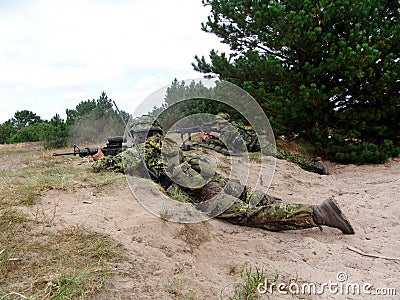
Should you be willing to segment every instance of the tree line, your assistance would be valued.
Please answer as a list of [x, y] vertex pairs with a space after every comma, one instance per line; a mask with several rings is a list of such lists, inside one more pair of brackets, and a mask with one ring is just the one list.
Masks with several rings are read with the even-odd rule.
[[[14, 116], [0, 125], [0, 144], [42, 141], [45, 149], [64, 147], [72, 143], [94, 143], [103, 142], [107, 136], [120, 135], [124, 132], [125, 126], [120, 116], [114, 107], [112, 100], [103, 92], [97, 100], [93, 99], [80, 102], [74, 109], [66, 109], [67, 118], [64, 120], [57, 114], [49, 120], [44, 120], [33, 112], [27, 110], [17, 111]], [[122, 118], [126, 121], [129, 116], [126, 112], [121, 111]]]

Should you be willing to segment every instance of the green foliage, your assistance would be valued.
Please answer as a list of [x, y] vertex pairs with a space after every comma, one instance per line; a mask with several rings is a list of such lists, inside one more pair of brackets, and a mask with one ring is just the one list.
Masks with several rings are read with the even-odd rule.
[[21, 111], [17, 111], [14, 115], [14, 117], [15, 118], [11, 119], [14, 124], [14, 128], [15, 127], [19, 129], [26, 127], [30, 125], [36, 124], [42, 121], [41, 118], [31, 111], [25, 110]]
[[[151, 113], [154, 116], [159, 116], [158, 120], [164, 129], [168, 129], [175, 123], [179, 121], [179, 126], [193, 126], [193, 124], [199, 124], [212, 121], [212, 117], [205, 114], [210, 114], [214, 115], [218, 112], [223, 112], [228, 113], [231, 118], [237, 120], [242, 120], [241, 114], [230, 106], [222, 102], [222, 99], [226, 100], [233, 96], [237, 101], [240, 96], [244, 97], [243, 104], [243, 113], [246, 109], [246, 104], [248, 99], [246, 95], [239, 95], [229, 90], [229, 87], [223, 84], [216, 83], [215, 87], [207, 87], [201, 82], [194, 82], [186, 83], [175, 79], [167, 90], [163, 106], [158, 108], [156, 106]], [[191, 115], [190, 121], [187, 125], [184, 118]], [[203, 114], [198, 116], [195, 114]]]
[[25, 142], [29, 142], [40, 141], [41, 133], [43, 129], [43, 120], [33, 112], [26, 110], [22, 110], [15, 113], [13, 118], [10, 119], [0, 125], [0, 143], [10, 143]]
[[372, 143], [365, 142], [355, 143], [348, 143], [336, 151], [332, 151], [331, 155], [334, 155], [335, 160], [339, 162], [346, 163], [358, 163], [356, 164], [372, 163], [376, 164], [383, 163], [391, 157], [397, 157], [400, 153], [400, 147], [394, 145], [392, 141], [386, 139], [381, 145], [377, 145]]
[[[390, 140], [396, 149], [400, 142], [400, 79], [399, 52], [400, 48], [398, 19], [400, 10], [397, 1], [372, 0], [354, 1], [344, 0], [324, 1], [279, 1], [203, 0], [203, 5], [210, 6], [212, 14], [203, 26], [203, 30], [218, 35], [231, 49], [231, 54], [218, 53], [212, 49], [209, 62], [203, 57], [196, 56], [195, 70], [235, 83], [249, 92], [263, 107], [277, 135], [300, 136], [312, 142], [331, 158], [338, 159], [337, 153], [349, 154], [348, 162], [382, 161], [378, 159], [359, 158], [360, 151], [355, 151], [356, 156], [351, 156], [354, 147], [348, 142], [357, 131], [357, 138], [367, 145], [374, 144], [380, 149]], [[330, 132], [340, 132], [339, 136], [329, 140]], [[389, 151], [385, 155], [393, 156], [397, 151]], [[327, 148], [328, 143], [336, 152]]]
[[10, 143], [32, 142], [34, 142], [41, 141], [44, 133], [47, 129], [48, 128], [48, 124], [46, 122], [42, 121], [41, 122], [29, 125], [30, 126], [23, 127], [18, 130], [10, 139]]
[[59, 148], [63, 147], [67, 145], [68, 133], [67, 126], [65, 122], [60, 117], [57, 113], [50, 121], [48, 124], [47, 128], [44, 132], [41, 140], [43, 141], [43, 145], [45, 149], [58, 148]]
[[[98, 100], [89, 100], [80, 102], [75, 109], [66, 109], [67, 118], [66, 122], [57, 114], [49, 121], [43, 120], [34, 113], [26, 110], [16, 112], [14, 117], [0, 125], [0, 143], [13, 143], [42, 141], [45, 149], [64, 147], [70, 142], [78, 143], [95, 142], [104, 142], [108, 136], [115, 135], [123, 135], [125, 127], [121, 118], [113, 108], [112, 100], [103, 92]], [[129, 116], [126, 112], [121, 111], [123, 118], [128, 121]]]
[[[67, 110], [67, 120], [69, 141], [72, 143], [85, 143], [89, 142], [94, 143], [102, 143], [106, 140], [107, 136], [123, 135], [125, 129], [125, 125], [122, 121], [121, 117], [114, 109], [112, 100], [103, 92], [99, 99], [83, 101], [77, 105], [75, 110]], [[129, 115], [121, 110], [122, 117], [126, 120], [128, 120]]]
[[66, 113], [67, 117], [66, 123], [70, 126], [74, 124], [75, 119], [86, 115], [89, 114], [95, 109], [96, 105], [96, 101], [94, 99], [92, 100], [83, 101], [78, 104], [75, 109], [66, 109]]
[[247, 266], [243, 268], [241, 274], [241, 278], [243, 282], [235, 288], [235, 292], [233, 297], [230, 299], [235, 299], [239, 300], [246, 299], [244, 300], [251, 299], [256, 299], [260, 297], [260, 295], [257, 290], [258, 286], [264, 284], [266, 277], [263, 270], [256, 268], [255, 272], [252, 271], [251, 266]]
[[0, 125], [0, 144], [10, 143], [10, 138], [17, 132], [17, 128], [15, 128], [13, 123], [12, 120], [7, 120], [7, 121]]
[[[213, 88], [204, 86], [203, 82], [194, 82], [186, 83], [183, 81], [179, 82], [176, 78], [166, 92], [165, 102], [162, 108], [156, 108], [150, 113], [155, 116], [159, 114], [159, 121], [163, 128], [170, 128], [175, 123], [190, 115], [198, 114], [207, 114], [205, 113], [213, 114], [217, 111], [231, 111], [231, 108], [218, 101], [213, 101], [216, 97], [216, 92]], [[198, 123], [211, 121], [211, 119], [201, 119]], [[185, 120], [183, 120], [180, 126], [185, 126]], [[204, 115], [203, 116], [199, 116], [199, 118], [204, 118]]]
[[66, 145], [67, 134], [66, 125], [57, 113], [50, 122], [41, 120], [36, 114], [28, 111], [22, 111], [15, 114], [14, 118], [7, 121], [0, 125], [0, 143], [11, 143], [32, 142], [43, 141], [43, 145], [45, 149], [61, 147]]

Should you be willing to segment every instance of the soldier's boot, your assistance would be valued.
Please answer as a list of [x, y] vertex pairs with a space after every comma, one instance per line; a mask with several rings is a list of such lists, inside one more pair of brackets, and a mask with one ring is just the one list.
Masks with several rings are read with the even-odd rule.
[[338, 206], [332, 198], [327, 198], [329, 199], [324, 200], [321, 204], [313, 206], [313, 216], [314, 222], [318, 225], [323, 225], [340, 229], [344, 234], [354, 234], [354, 230], [351, 225]]
[[321, 175], [328, 175], [329, 173], [329, 169], [327, 165], [323, 163], [322, 159], [320, 157], [316, 157], [318, 158], [313, 159], [313, 165], [314, 171]]

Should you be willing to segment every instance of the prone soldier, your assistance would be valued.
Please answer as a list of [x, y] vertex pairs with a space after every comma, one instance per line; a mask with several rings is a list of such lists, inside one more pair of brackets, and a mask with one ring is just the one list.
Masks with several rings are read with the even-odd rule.
[[[129, 148], [114, 157], [106, 156], [101, 157], [101, 151], [92, 166], [95, 172], [106, 170], [129, 173], [146, 171], [139, 168], [144, 159], [145, 167], [152, 175], [152, 179], [159, 183], [170, 197], [180, 201], [191, 202], [199, 209], [211, 215], [222, 205], [229, 203], [226, 210], [218, 212], [217, 217], [234, 224], [261, 228], [272, 231], [303, 229], [314, 227], [327, 226], [337, 228], [345, 234], [354, 234], [353, 228], [334, 200], [329, 198], [318, 205], [284, 203], [282, 200], [243, 186], [237, 181], [225, 178], [214, 172], [211, 164], [207, 164], [207, 160], [199, 156], [195, 159], [191, 156], [186, 156], [175, 146], [173, 141], [163, 136], [161, 127], [156, 123], [146, 123], [150, 121], [150, 116], [144, 116], [134, 124], [132, 130], [137, 147]], [[177, 161], [173, 159], [177, 155], [179, 150], [181, 159]], [[208, 181], [201, 177], [205, 175], [210, 177]], [[178, 181], [170, 179], [175, 177], [180, 177]], [[203, 159], [203, 163], [199, 164], [198, 159]], [[184, 182], [186, 179], [185, 185], [175, 183]], [[255, 206], [250, 203], [257, 203]]]
[[[246, 150], [250, 152], [255, 152], [260, 151], [260, 146], [257, 134], [251, 126], [246, 126], [240, 122], [234, 121], [230, 122], [230, 116], [226, 113], [218, 113], [214, 122], [217, 129], [220, 134], [218, 137], [212, 134], [207, 134], [201, 133], [202, 143], [203, 147], [212, 149], [226, 155], [238, 153], [242, 153]], [[275, 156], [280, 159], [284, 159], [296, 164], [305, 170], [317, 173], [321, 175], [328, 175], [329, 171], [328, 166], [322, 161], [321, 156], [313, 159], [305, 155], [285, 151], [281, 149], [276, 149]], [[230, 145], [231, 149], [231, 153], [226, 149], [226, 145]]]

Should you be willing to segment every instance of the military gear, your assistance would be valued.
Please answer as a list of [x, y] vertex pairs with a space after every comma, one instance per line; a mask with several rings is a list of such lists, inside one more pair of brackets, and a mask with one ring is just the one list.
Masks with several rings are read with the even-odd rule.
[[258, 137], [255, 131], [252, 126], [248, 125], [245, 125], [241, 122], [236, 121], [232, 121], [231, 123], [237, 130], [240, 134], [246, 146], [248, 152], [256, 152], [261, 150], [260, 143], [259, 145]]
[[[182, 152], [173, 141], [158, 134], [147, 138], [145, 143], [140, 144], [137, 148], [131, 148], [113, 157], [109, 156], [94, 162], [93, 167], [94, 171], [109, 170], [132, 173], [144, 171], [141, 167], [141, 160], [138, 155], [138, 150], [143, 154], [148, 169], [157, 175], [157, 180], [164, 188], [167, 195], [179, 201], [193, 203], [199, 209], [210, 215], [227, 221], [234, 224], [261, 228], [272, 231], [302, 229], [324, 225], [340, 228], [345, 234], [354, 232], [348, 222], [342, 214], [337, 206], [329, 202], [325, 202], [319, 206], [313, 206], [305, 204], [292, 204], [284, 203], [279, 199], [270, 196], [260, 191], [252, 190], [236, 181], [224, 178], [215, 172], [215, 163], [210, 159], [203, 158], [203, 153], [189, 155], [192, 151]], [[175, 179], [175, 183], [171, 180], [159, 180], [168, 177]], [[203, 174], [207, 174], [208, 178], [203, 178]]]
[[230, 118], [228, 114], [224, 113], [218, 113], [215, 123], [225, 124], [225, 126], [221, 126], [219, 132], [220, 133], [218, 137], [213, 136], [213, 138], [203, 141], [202, 146], [208, 148], [212, 149], [225, 155], [229, 155], [233, 154], [242, 153], [246, 151], [246, 150], [251, 152], [260, 151], [260, 148], [257, 135], [254, 130], [251, 126], [245, 126], [242, 122], [233, 121], [227, 124]]
[[320, 157], [316, 157], [318, 158], [313, 159], [313, 165], [314, 171], [321, 175], [327, 175], [329, 174], [329, 170], [327, 165], [323, 163], [322, 159]]
[[309, 157], [305, 155], [298, 153], [288, 152], [278, 148], [276, 148], [276, 157], [280, 159], [284, 159], [288, 161], [296, 164], [306, 171], [315, 172], [321, 175], [327, 175], [329, 174], [329, 170], [327, 165], [323, 163], [322, 159], [319, 157], [312, 159]]
[[158, 132], [162, 135], [162, 129], [158, 122], [154, 120], [155, 119], [148, 115], [144, 115], [135, 119], [134, 118], [133, 124], [131, 127], [131, 132], [135, 133], [144, 132]]
[[97, 151], [97, 153], [93, 155], [92, 156], [93, 160], [96, 161], [100, 159], [105, 156], [103, 152], [102, 151], [100, 146], [98, 146]]
[[234, 153], [243, 153], [246, 151], [246, 147], [245, 142], [242, 137], [238, 130], [233, 126], [233, 125], [229, 124], [222, 128], [221, 130], [219, 139], [226, 148]]
[[[74, 155], [78, 155], [81, 157], [92, 156], [96, 154], [97, 154], [100, 149], [104, 156], [105, 155], [110, 155], [114, 156], [126, 149], [126, 146], [122, 143], [126, 142], [126, 141], [123, 136], [117, 136], [113, 137], [108, 137], [107, 139], [108, 141], [105, 147], [101, 148], [100, 147], [94, 148], [88, 148], [80, 149], [75, 143], [73, 146], [73, 151], [69, 152], [55, 153], [53, 153], [53, 156]], [[99, 156], [103, 155], [100, 152]]]
[[[218, 138], [210, 139], [200, 145], [206, 148], [212, 149], [217, 152], [227, 155], [234, 153], [242, 153], [247, 150], [249, 152], [256, 152], [261, 150], [261, 149], [258, 137], [251, 125], [245, 125], [239, 121], [233, 121], [226, 125], [220, 130], [220, 134]], [[329, 171], [328, 166], [324, 163], [320, 157], [313, 159], [305, 155], [298, 153], [289, 152], [273, 147], [270, 149], [263, 149], [263, 153], [270, 153], [280, 159], [284, 159], [298, 165], [303, 169], [311, 172], [315, 172], [321, 175], [328, 175]], [[231, 153], [227, 150], [228, 147], [231, 151]], [[223, 115], [226, 113], [221, 113], [216, 116], [221, 114]]]
[[317, 225], [324, 225], [340, 229], [344, 234], [354, 234], [354, 230], [347, 219], [343, 214], [336, 203], [332, 198], [325, 199], [320, 205], [315, 205], [313, 208], [313, 219]]
[[214, 123], [218, 123], [223, 124], [229, 122], [230, 116], [226, 113], [218, 113], [214, 122]]
[[245, 141], [244, 141], [241, 135], [235, 127], [231, 124], [227, 124], [222, 128], [220, 129], [220, 133], [218, 138], [215, 137], [211, 139], [209, 139], [205, 142], [200, 145], [204, 147], [208, 148], [225, 155], [228, 155], [244, 153], [246, 149]]

